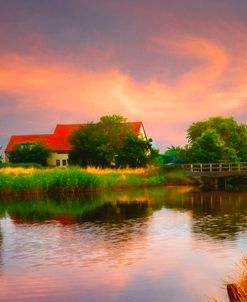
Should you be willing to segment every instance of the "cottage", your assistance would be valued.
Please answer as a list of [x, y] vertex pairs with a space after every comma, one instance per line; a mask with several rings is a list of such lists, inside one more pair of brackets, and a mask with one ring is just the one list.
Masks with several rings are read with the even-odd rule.
[[[72, 147], [69, 141], [69, 136], [76, 130], [80, 127], [86, 127], [88, 124], [57, 124], [54, 131], [52, 134], [46, 134], [24, 135], [13, 135], [10, 139], [5, 150], [5, 158], [6, 162], [9, 162], [8, 154], [12, 149], [15, 144], [34, 143], [41, 142], [52, 151], [47, 163], [50, 166], [68, 166], [68, 160], [69, 152]], [[147, 139], [145, 131], [142, 122], [130, 122], [134, 127], [135, 131], [137, 135], [143, 137], [141, 138]]]

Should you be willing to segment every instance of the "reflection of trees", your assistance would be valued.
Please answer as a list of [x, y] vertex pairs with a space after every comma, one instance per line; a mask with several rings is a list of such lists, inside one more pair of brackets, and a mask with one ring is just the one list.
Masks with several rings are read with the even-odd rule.
[[165, 205], [171, 208], [175, 208], [181, 210], [187, 210], [191, 211], [193, 220], [192, 221], [192, 228], [193, 232], [198, 233], [206, 234], [216, 239], [232, 239], [241, 231], [246, 231], [247, 223], [247, 193], [231, 193], [227, 192], [193, 193], [191, 192], [178, 197], [174, 200], [170, 199], [165, 202]]
[[98, 208], [94, 211], [84, 213], [81, 218], [82, 220], [105, 221], [119, 221], [127, 219], [142, 217], [148, 216], [149, 214], [150, 208], [147, 202], [143, 202], [133, 201], [128, 203], [126, 202], [117, 201], [113, 203], [106, 203], [102, 206]]
[[[140, 249], [146, 244], [147, 223], [151, 208], [148, 200], [145, 200], [145, 195], [129, 195], [125, 193], [120, 193], [116, 199], [116, 195], [106, 194], [94, 196], [83, 196], [79, 197], [54, 199], [48, 198], [24, 200], [17, 200], [4, 204], [14, 223], [22, 224], [25, 223], [41, 222], [45, 224], [46, 219], [58, 221], [63, 224], [73, 223], [76, 225], [67, 227], [51, 228], [50, 235], [57, 230], [60, 232], [60, 236], [55, 236], [56, 240], [63, 239], [59, 246], [63, 245], [65, 249], [69, 246], [73, 251], [73, 258], [78, 257], [77, 262], [84, 266], [96, 264], [104, 259], [116, 267], [128, 265], [136, 261], [136, 257], [141, 253]], [[71, 255], [65, 252], [64, 259], [70, 259]], [[75, 248], [72, 242], [80, 245], [79, 248]]]
[[78, 196], [58, 196], [55, 198], [47, 197], [27, 199], [29, 198], [4, 201], [1, 202], [1, 207], [3, 208], [3, 212], [7, 211], [15, 223], [27, 223], [40, 222], [48, 220], [57, 220], [64, 224], [68, 224], [76, 222], [92, 221], [101, 220], [101, 221], [110, 220], [115, 221], [132, 218], [147, 216], [152, 209], [149, 205], [150, 201], [146, 199], [145, 195], [135, 194], [127, 194], [125, 192], [117, 194], [98, 194]]
[[6, 202], [2, 202], [2, 205], [8, 213], [16, 223], [29, 223], [55, 219], [61, 219], [61, 221], [67, 221], [70, 219], [72, 223], [77, 217], [88, 211], [94, 211], [97, 207], [101, 206], [103, 202], [99, 199], [94, 199], [92, 200], [90, 196], [74, 197], [69, 198], [60, 196], [56, 198], [49, 198], [51, 197], [17, 199]]
[[148, 217], [154, 211], [158, 210], [163, 207], [174, 209], [181, 211], [190, 211], [192, 214], [192, 232], [206, 234], [216, 239], [234, 238], [241, 231], [245, 231], [247, 224], [247, 193], [207, 192], [194, 192], [178, 189], [158, 189], [109, 192], [84, 196], [62, 197], [50, 198], [17, 200], [9, 202], [1, 202], [1, 213], [8, 212], [16, 223], [44, 221], [47, 220], [56, 220], [63, 224], [82, 223], [86, 221], [112, 222], [117, 223], [126, 220]]

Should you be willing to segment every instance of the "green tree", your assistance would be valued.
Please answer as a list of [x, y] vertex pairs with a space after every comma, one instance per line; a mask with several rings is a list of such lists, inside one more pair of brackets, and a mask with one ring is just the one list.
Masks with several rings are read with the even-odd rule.
[[205, 131], [204, 131], [201, 136], [196, 138], [191, 145], [190, 149], [190, 153], [194, 163], [198, 162], [205, 163], [206, 163], [210, 161], [213, 162], [218, 162], [222, 160], [223, 159], [224, 149], [224, 143], [220, 138], [215, 129], [209, 129]]
[[9, 158], [10, 162], [15, 163], [37, 163], [42, 165], [46, 165], [47, 164], [47, 160], [50, 154], [51, 154], [51, 150], [46, 147], [40, 142], [28, 142], [24, 143], [16, 144], [13, 148], [9, 153]]
[[185, 162], [188, 161], [188, 157], [189, 155], [188, 153], [187, 146], [183, 147], [179, 146], [170, 146], [164, 153], [164, 160], [166, 164], [180, 164]]
[[123, 144], [121, 149], [116, 158], [116, 165], [120, 167], [126, 167], [128, 166], [133, 168], [137, 167], [141, 167], [145, 166], [149, 163], [152, 158], [154, 159], [156, 155], [156, 150], [152, 148], [151, 141], [147, 141], [139, 138], [136, 134], [132, 135], [133, 134], [128, 134], [123, 140]]
[[[187, 136], [189, 144], [189, 147], [193, 147], [193, 152], [195, 152], [194, 144], [198, 145], [197, 140], [201, 137], [209, 130], [215, 130], [214, 136], [211, 132], [211, 139], [213, 135], [215, 144], [216, 140], [220, 141], [223, 146], [222, 157], [218, 160], [231, 161], [247, 161], [247, 125], [243, 124], [238, 124], [233, 117], [223, 118], [225, 117], [212, 117], [205, 121], [201, 121], [193, 123], [187, 130]], [[212, 152], [205, 146], [204, 154], [201, 159], [205, 159], [205, 152], [208, 150], [211, 156]], [[212, 158], [208, 155], [208, 162], [213, 162]], [[199, 160], [198, 153], [196, 158]], [[215, 137], [217, 133], [217, 138]], [[192, 159], [195, 160], [195, 158]]]
[[160, 154], [159, 149], [155, 148], [152, 147], [152, 155], [154, 164], [158, 165], [162, 165], [166, 163], [165, 162], [164, 154]]
[[112, 166], [121, 167], [126, 166], [137, 167], [146, 165], [152, 156], [151, 143], [144, 140], [137, 136], [133, 125], [127, 122], [126, 118], [119, 115], [108, 115], [100, 118], [100, 120], [97, 124], [90, 123], [85, 127], [81, 127], [74, 132], [69, 139], [72, 147], [69, 157], [71, 163], [78, 164], [85, 167], [88, 166], [108, 167]]
[[187, 128], [187, 135], [188, 143], [186, 146], [182, 147], [171, 146], [164, 154], [166, 162], [178, 163], [183, 162], [191, 163], [196, 162], [236, 162], [240, 161], [244, 162], [247, 161], [247, 125], [243, 124], [238, 124], [233, 117], [223, 118], [225, 117], [210, 117], [208, 120], [195, 122]]

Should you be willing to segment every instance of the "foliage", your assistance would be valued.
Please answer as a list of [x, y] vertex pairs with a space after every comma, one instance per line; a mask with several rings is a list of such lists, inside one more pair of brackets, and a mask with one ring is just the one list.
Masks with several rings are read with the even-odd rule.
[[243, 124], [238, 124], [233, 117], [223, 118], [225, 117], [212, 117], [207, 120], [193, 123], [187, 130], [187, 134], [188, 144], [184, 147], [177, 147], [171, 146], [165, 153], [166, 162], [176, 163], [191, 162], [195, 163], [226, 162], [237, 162], [241, 161], [243, 162], [247, 161], [247, 125]]
[[159, 151], [153, 148], [154, 152], [154, 164], [161, 165], [165, 164], [165, 159], [163, 154], [159, 154]]
[[137, 136], [134, 128], [132, 124], [126, 122], [126, 118], [118, 115], [113, 115], [109, 116], [102, 116], [97, 124], [90, 123], [85, 127], [81, 127], [72, 134], [70, 138], [70, 142], [72, 145], [72, 151], [70, 152], [69, 159], [71, 163], [80, 165], [83, 167], [91, 166], [102, 167], [102, 168], [114, 166], [115, 167], [139, 167], [146, 166], [153, 156], [151, 141], [147, 141]]
[[166, 164], [180, 164], [186, 162], [187, 156], [187, 149], [186, 147], [176, 146], [172, 146], [166, 150], [164, 154], [164, 160]]
[[9, 153], [9, 159], [11, 163], [36, 163], [42, 165], [46, 165], [47, 163], [47, 159], [51, 153], [51, 150], [44, 146], [42, 143], [38, 142], [32, 143], [34, 142], [28, 142], [26, 143], [16, 144], [13, 148]]
[[223, 159], [224, 149], [224, 143], [220, 138], [215, 129], [208, 129], [199, 137], [193, 142], [190, 149], [191, 157], [192, 157], [194, 162], [196, 162], [207, 163], [209, 160], [213, 162], [218, 162], [222, 160]]
[[224, 118], [222, 117], [212, 117], [207, 120], [193, 123], [187, 130], [187, 137], [189, 142], [189, 146], [190, 150], [191, 160], [195, 162], [232, 161], [247, 161], [247, 125], [243, 124], [238, 124], [233, 117]]
[[155, 151], [152, 150], [152, 147], [150, 141], [148, 141], [141, 139], [134, 133], [134, 135], [132, 134], [127, 134], [125, 138], [123, 138], [123, 145], [116, 157], [116, 165], [119, 167], [126, 167], [128, 166], [132, 168], [146, 166]]

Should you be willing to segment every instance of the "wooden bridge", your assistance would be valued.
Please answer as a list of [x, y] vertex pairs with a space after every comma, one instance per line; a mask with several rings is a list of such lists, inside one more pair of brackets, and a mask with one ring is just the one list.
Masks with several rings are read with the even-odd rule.
[[189, 176], [194, 177], [196, 176], [207, 177], [217, 178], [229, 176], [243, 175], [247, 175], [247, 162], [235, 162], [233, 163], [213, 163], [185, 164], [181, 165], [183, 170], [188, 173]]

